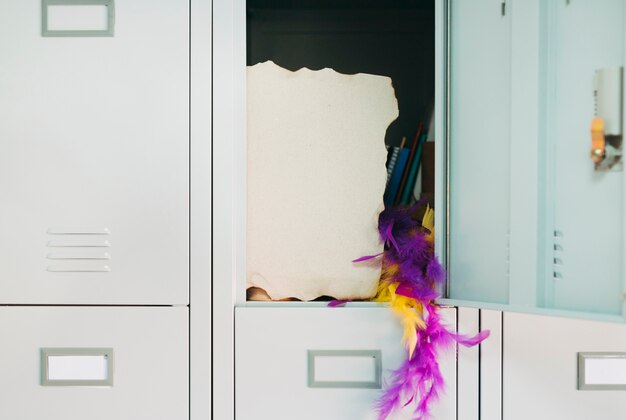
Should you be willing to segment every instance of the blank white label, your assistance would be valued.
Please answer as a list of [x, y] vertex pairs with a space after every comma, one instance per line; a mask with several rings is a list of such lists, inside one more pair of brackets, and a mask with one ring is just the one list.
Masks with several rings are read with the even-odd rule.
[[47, 11], [48, 15], [47, 26], [48, 30], [53, 31], [78, 30], [99, 31], [107, 30], [108, 24], [108, 7], [105, 5], [49, 5]]
[[102, 381], [107, 380], [108, 364], [108, 358], [104, 355], [91, 355], [87, 356], [73, 355], [62, 356], [48, 356], [48, 380], [87, 380]]
[[372, 383], [377, 381], [376, 370], [376, 359], [371, 356], [318, 356], [315, 357], [315, 368], [314, 377], [316, 382], [365, 382]]
[[585, 385], [626, 385], [626, 358], [591, 358], [587, 357], [585, 361]]

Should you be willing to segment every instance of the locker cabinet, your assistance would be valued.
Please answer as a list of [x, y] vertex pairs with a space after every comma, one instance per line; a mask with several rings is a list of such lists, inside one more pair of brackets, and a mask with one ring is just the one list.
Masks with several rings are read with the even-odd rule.
[[[624, 66], [624, 2], [615, 0], [565, 2], [480, 0], [435, 1], [435, 40], [436, 240], [437, 253], [448, 269], [449, 277], [443, 304], [623, 322], [624, 279], [623, 208], [624, 171], [620, 164], [601, 169], [593, 163], [591, 123], [597, 111], [594, 78], [597, 70]], [[223, 177], [215, 196], [215, 216], [226, 224], [216, 227], [216, 236], [224, 246], [215, 253], [215, 312], [227, 316], [226, 322], [216, 327], [215, 336], [235, 345], [215, 348], [217, 358], [236, 368], [237, 377], [227, 368], [216, 368], [227, 389], [237, 380], [236, 391], [254, 400], [247, 383], [261, 385], [246, 369], [267, 377], [270, 367], [255, 365], [253, 350], [238, 346], [271, 337], [276, 340], [274, 366], [297, 347], [280, 340], [279, 331], [308, 316], [307, 312], [317, 304], [248, 303], [245, 297], [245, 215], [246, 183], [245, 89], [246, 5], [242, 0], [231, 5], [216, 0], [214, 67], [215, 95], [221, 105], [214, 120], [215, 170]], [[219, 399], [215, 401], [216, 412], [229, 416], [233, 409]], [[257, 318], [268, 322], [267, 336], [255, 329]], [[340, 313], [316, 307], [324, 316], [341, 318]], [[258, 402], [259, 406], [271, 411], [271, 398]], [[237, 405], [239, 412], [251, 415], [253, 407]], [[298, 382], [294, 375], [278, 370], [290, 381]], [[623, 121], [623, 103], [616, 112]], [[230, 391], [218, 390], [216, 395], [228, 396]], [[356, 319], [348, 321], [354, 327], [360, 322]], [[236, 349], [234, 361], [229, 354]]]
[[[427, 96], [435, 91], [435, 29], [436, 15], [441, 19], [440, 2], [413, 3], [404, 14], [398, 5], [412, 2], [368, 2], [348, 1], [338, 4], [331, 2], [293, 4], [295, 11], [283, 2], [265, 2], [277, 10], [247, 9], [245, 1], [214, 1], [213, 73], [215, 106], [213, 121], [214, 171], [216, 175], [214, 191], [214, 210], [216, 247], [214, 251], [213, 306], [215, 319], [213, 335], [216, 344], [213, 349], [214, 375], [220, 385], [214, 389], [213, 414], [220, 418], [255, 419], [286, 418], [374, 418], [373, 405], [381, 390], [373, 389], [325, 389], [308, 386], [307, 351], [380, 351], [385, 379], [389, 378], [390, 370], [399, 367], [406, 355], [402, 345], [399, 321], [383, 304], [359, 303], [343, 308], [329, 309], [324, 302], [250, 302], [246, 300], [246, 162], [248, 150], [246, 146], [246, 66], [271, 59], [293, 71], [303, 65], [316, 69], [335, 66], [343, 73], [368, 72], [381, 75], [393, 65], [375, 59], [398, 58], [398, 68], [413, 77], [418, 73], [432, 79], [422, 88], [415, 82], [417, 94]], [[456, 362], [453, 348], [442, 360], [448, 393], [434, 409], [439, 419], [455, 418], [456, 396]], [[416, 33], [414, 17], [429, 38], [419, 40], [421, 49], [416, 53], [413, 43], [404, 39], [400, 52], [394, 50], [401, 33]], [[274, 56], [268, 57], [247, 48], [250, 44], [262, 46]], [[365, 53], [362, 62], [353, 59], [359, 55], [345, 46], [351, 45]], [[358, 19], [366, 19], [365, 30], [352, 32]], [[446, 320], [455, 328], [454, 308], [446, 311]], [[347, 373], [361, 377], [367, 374], [358, 368]], [[315, 64], [302, 64], [309, 54], [315, 57]], [[399, 22], [382, 19], [401, 14]], [[245, 20], [252, 15], [259, 18], [253, 24]], [[333, 15], [318, 26], [321, 16]], [[407, 89], [403, 93], [409, 97], [414, 91]], [[380, 45], [385, 45], [387, 50], [380, 53]], [[294, 21], [286, 21], [285, 16], [292, 16]], [[336, 7], [335, 13], [323, 14]], [[369, 70], [358, 67], [365, 64]]]
[[[42, 0], [10, 0], [2, 3], [0, 18], [0, 49], [3, 63], [0, 70], [0, 191], [3, 200], [0, 209], [0, 253], [3, 257], [0, 266], [0, 304], [183, 304], [188, 302], [189, 145], [189, 3], [184, 0], [167, 1], [121, 0], [115, 1], [114, 36], [77, 36], [55, 37], [42, 36]], [[81, 28], [82, 21], [69, 15], [63, 22], [65, 28]]]
[[189, 419], [190, 407], [189, 215], [190, 211], [190, 2], [185, 0], [25, 0], [6, 0], [0, 6], [0, 198], [0, 306], [0, 334], [4, 339], [0, 355], [0, 418], [15, 419]]

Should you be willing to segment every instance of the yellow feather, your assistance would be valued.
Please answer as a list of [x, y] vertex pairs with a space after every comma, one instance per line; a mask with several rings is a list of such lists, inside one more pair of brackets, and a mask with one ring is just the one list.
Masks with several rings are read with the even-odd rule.
[[[399, 264], [392, 264], [390, 265], [384, 265], [381, 274], [381, 280], [379, 284], [378, 292], [374, 300], [376, 302], [390, 302], [391, 310], [401, 318], [401, 322], [403, 326], [403, 335], [402, 340], [409, 354], [409, 359], [411, 359], [417, 346], [417, 329], [425, 329], [426, 325], [423, 319], [424, 315], [424, 310], [423, 305], [414, 299], [404, 296], [395, 294], [400, 282], [394, 281], [394, 277], [399, 271]], [[431, 244], [434, 240], [434, 211], [428, 206], [424, 214], [422, 221], [422, 226], [430, 232], [426, 237]]]
[[[381, 276], [381, 280], [379, 283], [377, 295], [374, 299], [375, 302], [387, 302], [391, 301], [391, 292], [389, 287], [393, 282], [393, 276], [398, 273], [399, 267], [396, 263], [391, 265], [384, 265], [382, 271]], [[395, 288], [393, 290], [395, 293]]]
[[387, 302], [391, 301], [391, 298], [390, 293], [388, 288], [389, 284], [389, 283], [382, 281], [379, 284], [378, 290], [377, 294], [374, 299], [375, 302]]
[[392, 264], [387, 266], [383, 267], [382, 274], [383, 277], [391, 277], [398, 273], [399, 269], [399, 265], [397, 264]]
[[425, 213], [422, 220], [422, 226], [430, 231], [430, 232], [426, 237], [429, 242], [433, 242], [434, 238], [434, 227], [435, 217], [434, 210], [427, 206]]
[[[394, 277], [400, 270], [399, 264], [391, 264], [387, 265], [383, 264], [383, 268], [381, 274], [381, 280], [378, 286], [378, 292], [373, 302], [390, 302], [391, 310], [400, 317], [403, 329], [402, 340], [409, 354], [409, 360], [412, 358], [417, 346], [417, 329], [426, 329], [426, 324], [424, 321], [424, 309], [423, 305], [412, 298], [396, 294], [396, 290], [401, 283], [394, 281]], [[434, 227], [434, 213], [432, 209], [427, 208], [422, 222], [422, 226], [429, 230], [431, 234], [426, 238], [432, 242]]]
[[399, 283], [389, 283], [384, 286], [386, 290], [383, 295], [388, 296], [391, 302], [391, 308], [393, 312], [400, 316], [403, 327], [403, 336], [402, 340], [406, 347], [409, 354], [409, 360], [413, 356], [417, 343], [417, 328], [424, 329], [426, 326], [423, 320], [423, 305], [414, 299], [399, 295], [395, 293]]

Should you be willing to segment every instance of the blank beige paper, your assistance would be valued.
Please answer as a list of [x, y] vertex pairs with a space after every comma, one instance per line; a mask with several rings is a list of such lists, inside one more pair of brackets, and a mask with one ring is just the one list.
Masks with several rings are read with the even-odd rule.
[[292, 73], [269, 61], [248, 67], [247, 74], [247, 286], [263, 288], [272, 299], [296, 298], [307, 301], [325, 295], [340, 299], [359, 299], [372, 297], [376, 291], [380, 275], [380, 262], [351, 263], [357, 258], [382, 252], [384, 246], [379, 241], [377, 229], [378, 216], [383, 207], [383, 197], [386, 181], [386, 151], [384, 140], [387, 127], [399, 114], [391, 78], [367, 74], [345, 75], [330, 69], [315, 71], [304, 68]]

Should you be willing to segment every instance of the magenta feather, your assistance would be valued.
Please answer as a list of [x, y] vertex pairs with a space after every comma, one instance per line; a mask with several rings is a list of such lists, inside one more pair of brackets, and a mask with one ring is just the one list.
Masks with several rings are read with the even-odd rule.
[[342, 307], [346, 305], [346, 303], [351, 302], [351, 300], [333, 300], [329, 302], [327, 306], [330, 307]]
[[432, 258], [429, 262], [426, 268], [426, 276], [435, 282], [435, 284], [440, 285], [444, 283], [445, 279], [445, 271], [439, 262], [436, 258]]
[[386, 387], [382, 397], [377, 401], [377, 406], [380, 420], [384, 420], [395, 411], [410, 405], [414, 401], [418, 401], [414, 411], [416, 419], [426, 420], [431, 418], [431, 406], [444, 394], [445, 384], [438, 361], [438, 355], [443, 351], [451, 348], [456, 343], [472, 346], [480, 343], [489, 336], [489, 331], [484, 331], [473, 337], [469, 338], [449, 331], [441, 321], [437, 305], [429, 304], [426, 308], [427, 313], [426, 328], [422, 330], [417, 329], [418, 341], [413, 358], [406, 360], [400, 368], [392, 373], [391, 384]]
[[435, 256], [433, 245], [427, 238], [426, 233], [428, 233], [416, 216], [425, 202], [421, 201], [408, 208], [392, 208], [386, 209], [379, 215], [379, 235], [381, 240], [387, 247], [383, 254], [386, 265], [399, 265], [399, 271], [397, 276], [408, 283], [433, 288], [433, 284], [442, 284], [445, 279], [445, 272]]
[[381, 253], [373, 255], [368, 256], [364, 256], [356, 259], [351, 262], [356, 263], [373, 259], [379, 257], [383, 255], [382, 251]]
[[414, 299], [422, 302], [427, 301], [433, 300], [439, 297], [439, 294], [436, 290], [429, 288], [411, 287], [413, 286], [403, 283], [401, 283], [397, 288], [395, 294], [399, 295]]
[[429, 327], [425, 330], [418, 330], [418, 342], [416, 351], [413, 357], [406, 360], [400, 368], [392, 373], [391, 385], [387, 386], [377, 405], [380, 420], [385, 419], [397, 410], [408, 406], [417, 401], [414, 413], [418, 419], [429, 419], [432, 404], [437, 401], [444, 392], [445, 386], [437, 358], [440, 349], [449, 346], [451, 342], [450, 337], [438, 334], [437, 329], [430, 331], [433, 325], [429, 322]]
[[466, 347], [472, 347], [477, 345], [489, 337], [490, 333], [490, 330], [485, 330], [480, 332], [476, 335], [472, 337], [467, 336], [459, 334], [455, 334], [454, 339], [460, 344]]
[[[446, 275], [445, 271], [435, 256], [430, 232], [421, 225], [421, 221], [416, 216], [425, 202], [421, 201], [408, 208], [390, 208], [383, 211], [379, 218], [379, 233], [381, 241], [386, 245], [383, 255], [383, 265], [389, 267], [394, 266], [398, 268], [385, 281], [398, 284], [394, 294], [413, 299], [424, 308], [423, 320], [426, 327], [416, 329], [417, 341], [412, 357], [407, 359], [400, 368], [392, 372], [391, 379], [377, 403], [377, 408], [380, 420], [386, 419], [391, 413], [414, 404], [415, 419], [431, 419], [431, 406], [444, 394], [445, 385], [438, 361], [440, 352], [457, 344], [468, 346], [478, 345], [489, 336], [489, 331], [483, 331], [471, 338], [451, 331], [442, 322], [435, 300], [440, 297], [439, 288], [445, 281]], [[353, 262], [359, 262], [376, 258], [381, 254], [359, 258]]]

